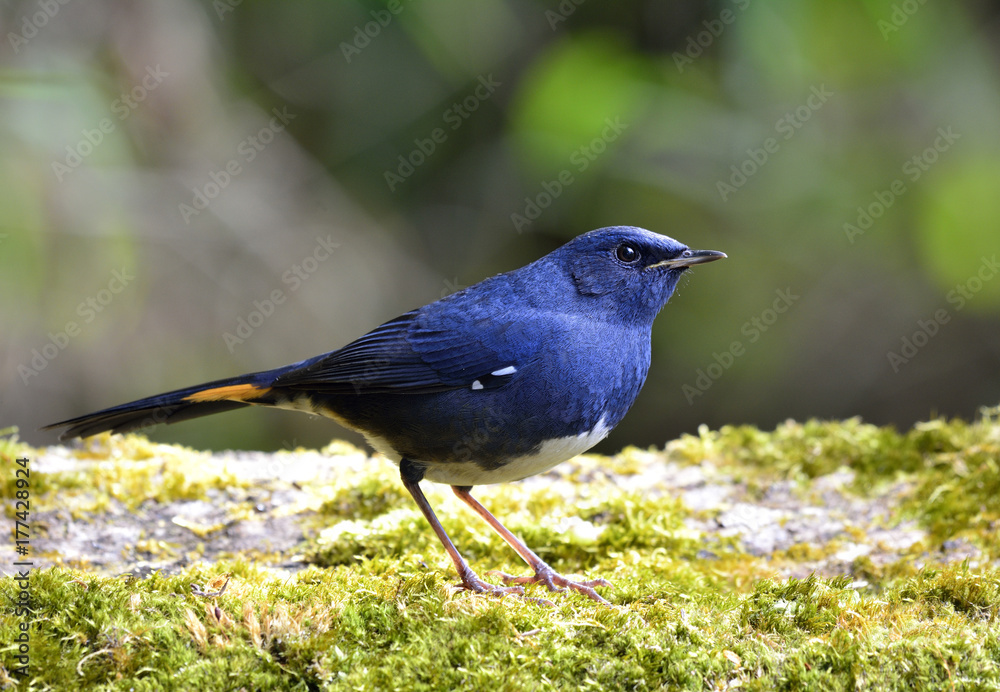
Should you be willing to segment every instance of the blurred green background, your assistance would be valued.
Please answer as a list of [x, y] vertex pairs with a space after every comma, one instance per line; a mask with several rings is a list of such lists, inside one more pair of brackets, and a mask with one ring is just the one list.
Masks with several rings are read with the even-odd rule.
[[[607, 225], [639, 225], [696, 247], [726, 251], [729, 260], [691, 271], [656, 324], [651, 375], [633, 411], [600, 449], [661, 443], [698, 425], [852, 416], [904, 426], [933, 414], [973, 416], [979, 406], [1000, 402], [1000, 33], [1000, 3], [849, 0], [542, 2], [522, 0], [375, 2], [34, 0], [0, 3], [0, 389], [0, 426], [14, 425], [35, 445], [55, 441], [38, 425], [201, 381], [275, 367], [339, 347], [387, 319], [497, 272], [520, 267], [583, 231]], [[274, 448], [322, 444], [346, 433], [332, 423], [289, 412], [250, 409], [157, 430], [153, 437], [209, 448]]]

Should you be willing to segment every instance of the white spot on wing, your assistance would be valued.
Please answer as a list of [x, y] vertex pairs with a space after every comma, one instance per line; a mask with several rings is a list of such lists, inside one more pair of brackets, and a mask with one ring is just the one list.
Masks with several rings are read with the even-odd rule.
[[480, 390], [484, 389], [484, 387], [478, 379], [472, 382], [471, 389], [474, 390]]
[[504, 368], [491, 372], [491, 375], [496, 376], [504, 376], [513, 374], [517, 372], [516, 366], [511, 365]]

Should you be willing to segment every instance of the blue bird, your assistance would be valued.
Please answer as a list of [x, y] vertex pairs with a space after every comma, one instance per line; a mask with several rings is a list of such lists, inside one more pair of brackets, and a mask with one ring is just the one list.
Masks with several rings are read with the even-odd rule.
[[[363, 434], [373, 448], [398, 464], [402, 481], [449, 554], [466, 589], [488, 594], [523, 593], [522, 584], [543, 582], [552, 592], [569, 588], [606, 603], [593, 587], [610, 585], [603, 579], [577, 582], [556, 573], [470, 494], [471, 486], [514, 481], [543, 472], [597, 444], [621, 421], [641, 390], [651, 362], [651, 326], [687, 268], [726, 257], [722, 252], [692, 250], [671, 238], [634, 227], [609, 227], [586, 233], [523, 268], [498, 275], [391, 320], [341, 349], [281, 368], [224, 379], [147, 398], [46, 426], [65, 429], [59, 438], [84, 437], [105, 431], [126, 432], [159, 423], [171, 423], [250, 405], [271, 406], [322, 415]], [[484, 582], [471, 570], [441, 526], [418, 484], [424, 480], [451, 485], [456, 495], [492, 526], [535, 572], [530, 576], [501, 575], [505, 587]]]

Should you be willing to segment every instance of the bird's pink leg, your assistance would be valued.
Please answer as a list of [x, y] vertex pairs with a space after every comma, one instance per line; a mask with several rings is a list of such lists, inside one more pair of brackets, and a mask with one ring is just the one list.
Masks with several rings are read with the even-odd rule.
[[471, 495], [469, 487], [459, 486], [451, 486], [456, 496], [472, 508], [501, 536], [536, 573], [532, 576], [517, 577], [507, 574], [498, 572], [506, 585], [542, 582], [552, 591], [560, 591], [568, 588], [583, 594], [595, 601], [606, 604], [610, 604], [594, 590], [594, 586], [611, 586], [608, 581], [601, 579], [577, 582], [569, 579], [556, 572], [525, 544], [511, 532], [480, 503]]

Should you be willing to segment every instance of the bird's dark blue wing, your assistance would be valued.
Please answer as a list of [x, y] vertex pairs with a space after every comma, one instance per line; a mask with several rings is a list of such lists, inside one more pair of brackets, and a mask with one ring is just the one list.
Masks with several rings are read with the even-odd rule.
[[416, 310], [384, 324], [339, 350], [306, 361], [276, 378], [271, 386], [293, 389], [317, 390], [335, 393], [359, 393], [363, 391], [393, 391], [409, 387], [416, 391], [437, 391], [442, 389], [442, 383], [434, 371], [423, 363], [407, 342], [406, 334], [412, 326]]
[[[425, 393], [459, 388], [490, 389], [504, 384], [533, 356], [532, 340], [518, 333], [518, 325], [487, 305], [465, 305], [458, 295], [454, 301], [445, 300], [405, 314], [384, 324], [339, 350], [304, 362], [276, 378], [271, 386], [291, 389], [317, 390], [335, 393]], [[450, 302], [452, 309], [442, 310], [437, 307], [443, 302]]]

